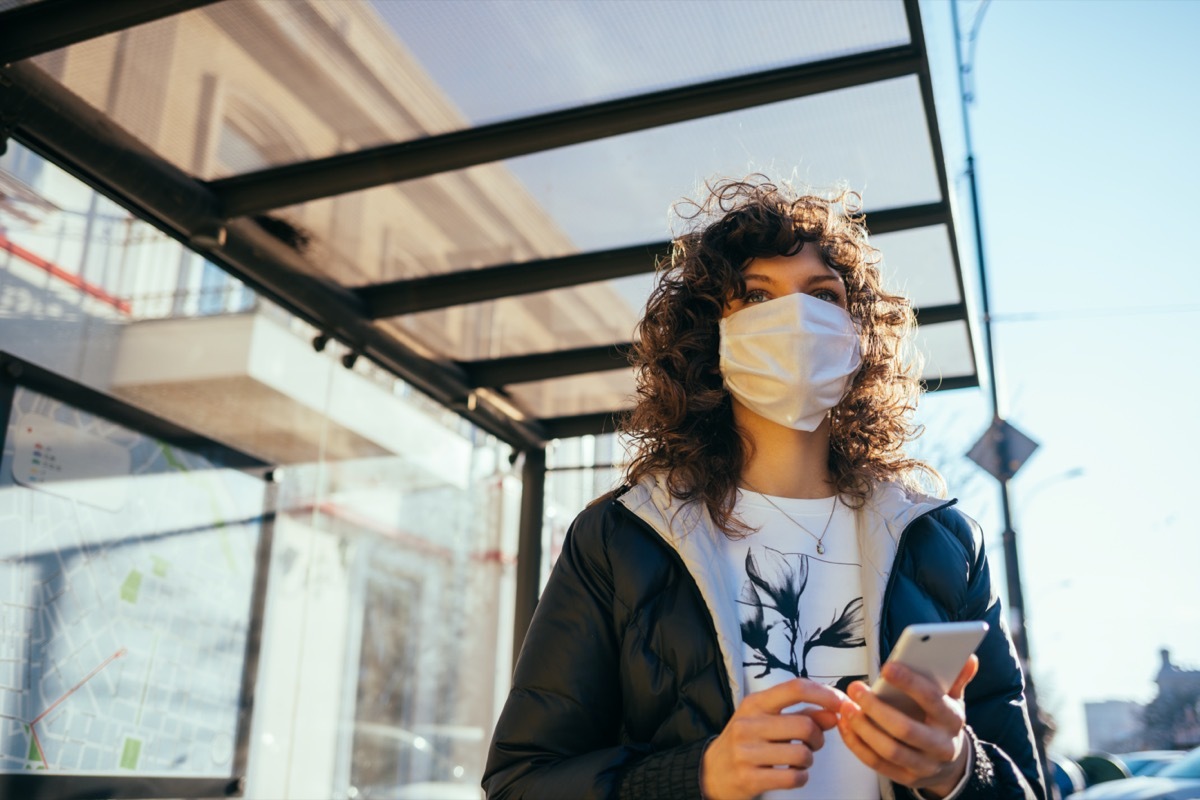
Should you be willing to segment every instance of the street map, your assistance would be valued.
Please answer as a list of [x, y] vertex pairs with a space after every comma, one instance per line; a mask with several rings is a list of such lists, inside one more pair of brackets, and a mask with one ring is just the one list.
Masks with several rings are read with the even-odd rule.
[[48, 771], [57, 773], [152, 774], [176, 777], [221, 777], [232, 775], [256, 556], [264, 505], [264, 481], [29, 390], [17, 387], [0, 460], [0, 772]]

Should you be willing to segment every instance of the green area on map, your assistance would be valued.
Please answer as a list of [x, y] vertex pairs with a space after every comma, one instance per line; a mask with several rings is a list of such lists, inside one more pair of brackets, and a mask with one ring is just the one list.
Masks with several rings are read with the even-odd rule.
[[140, 753], [141, 741], [133, 738], [125, 738], [123, 748], [120, 760], [120, 768], [132, 770], [136, 769]]
[[166, 576], [169, 564], [166, 560], [156, 555], [152, 556], [153, 566], [153, 573], [159, 577], [164, 577]]
[[121, 586], [120, 591], [120, 595], [121, 599], [131, 603], [136, 603], [142, 578], [142, 573], [135, 569], [131, 571]]
[[27, 759], [30, 762], [39, 762], [43, 761], [42, 756], [37, 747], [36, 741], [33, 736], [28, 725], [25, 725], [25, 730], [30, 733], [29, 753]]

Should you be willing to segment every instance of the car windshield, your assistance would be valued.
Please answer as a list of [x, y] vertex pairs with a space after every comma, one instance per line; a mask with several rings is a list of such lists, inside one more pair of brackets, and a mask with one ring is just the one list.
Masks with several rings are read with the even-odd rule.
[[1157, 773], [1157, 777], [1168, 777], [1200, 779], [1200, 747], [1193, 750], [1179, 760], [1167, 766]]

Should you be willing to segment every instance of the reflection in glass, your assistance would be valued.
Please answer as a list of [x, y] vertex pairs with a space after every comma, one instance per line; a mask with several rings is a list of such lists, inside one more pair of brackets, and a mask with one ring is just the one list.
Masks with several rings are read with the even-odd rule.
[[[0, 163], [0, 348], [275, 465], [278, 498], [247, 779], [247, 796], [272, 797], [417, 796], [431, 783], [477, 797], [486, 739], [511, 669], [512, 607], [519, 487], [504, 447], [364, 358], [345, 370], [338, 342], [317, 353], [310, 344], [316, 331], [14, 142]], [[219, 614], [224, 593], [219, 582], [170, 588], [179, 561], [199, 571], [210, 561], [189, 551], [164, 567], [151, 557], [147, 531], [173, 531], [179, 548], [203, 548], [237, 533], [235, 512], [225, 510], [216, 529], [206, 487], [212, 470], [142, 475], [132, 484], [102, 478], [114, 469], [110, 449], [89, 440], [83, 472], [47, 491], [14, 484], [9, 461], [0, 466], [11, 488], [0, 490], [3, 529], [41, 531], [42, 518], [25, 496], [82, 510], [62, 518], [56, 536], [89, 536], [106, 503], [147, 503], [176, 516], [158, 526], [122, 512], [102, 543], [117, 606], [138, 626], [152, 624], [132, 614], [125, 596], [156, 600], [139, 608], [182, 615], [199, 591]], [[135, 704], [92, 721], [56, 709], [33, 727], [52, 734], [44, 753], [17, 722], [9, 733], [21, 752], [3, 768], [25, 769], [31, 753], [57, 769], [122, 769], [121, 764], [205, 773], [228, 768], [232, 739], [205, 735], [178, 713], [161, 722], [173, 728], [160, 745], [122, 731], [136, 720]], [[197, 689], [188, 699], [218, 714], [241, 685], [241, 665], [224, 660], [228, 637], [214, 622], [178, 668], [197, 680], [217, 669], [210, 697]], [[121, 697], [144, 683], [154, 639], [144, 637], [110, 642], [98, 636], [90, 687], [119, 677]], [[113, 758], [56, 750], [55, 735], [68, 719], [84, 723]], [[89, 625], [103, 607], [65, 606]], [[193, 735], [193, 749], [169, 752], [174, 736]], [[148, 703], [172, 703], [174, 694], [151, 688]], [[37, 669], [23, 654], [0, 669]], [[138, 454], [129, 458], [131, 471], [151, 463]], [[29, 638], [5, 622], [4, 637]], [[47, 708], [19, 708], [32, 721]], [[0, 593], [26, 584], [4, 578]], [[60, 580], [79, 564], [68, 559]], [[150, 559], [136, 568], [121, 559]], [[112, 621], [95, 618], [97, 632]], [[58, 562], [45, 566], [53, 580]]]

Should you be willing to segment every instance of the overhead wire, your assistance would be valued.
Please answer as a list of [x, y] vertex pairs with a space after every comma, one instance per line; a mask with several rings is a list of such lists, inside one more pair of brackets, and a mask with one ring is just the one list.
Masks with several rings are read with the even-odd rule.
[[1122, 307], [1082, 309], [1071, 309], [1040, 311], [1010, 312], [991, 314], [990, 321], [998, 323], [1007, 323], [1077, 319], [1099, 317], [1111, 317], [1162, 314], [1183, 314], [1200, 312], [1200, 304], [1181, 304], [1175, 305], [1135, 307]]

